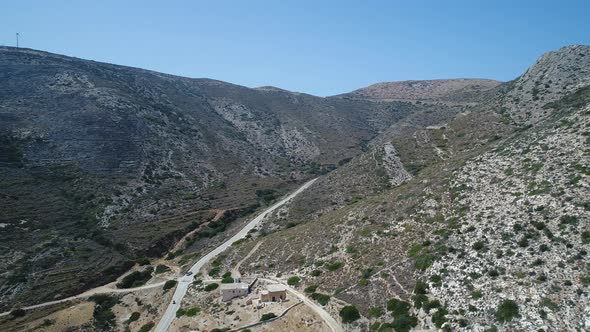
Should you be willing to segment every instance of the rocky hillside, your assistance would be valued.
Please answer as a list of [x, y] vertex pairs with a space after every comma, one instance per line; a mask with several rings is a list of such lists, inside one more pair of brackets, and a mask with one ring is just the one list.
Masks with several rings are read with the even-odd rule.
[[513, 81], [506, 87], [509, 91], [498, 101], [502, 103], [498, 105], [500, 111], [510, 115], [516, 123], [536, 123], [544, 119], [552, 113], [552, 109], [543, 106], [547, 103], [572, 93], [585, 86], [590, 85], [590, 51], [588, 46], [574, 45], [543, 54], [525, 73]]
[[434, 102], [455, 103], [459, 104], [466, 103], [472, 103], [480, 101], [487, 91], [491, 90], [501, 84], [501, 82], [485, 79], [441, 79], [439, 80], [416, 80], [393, 82], [382, 82], [341, 95], [338, 97], [349, 98], [379, 100], [397, 100], [417, 102]]
[[138, 69], [88, 61], [27, 49], [0, 48], [0, 219], [2, 243], [0, 254], [2, 304], [27, 303], [68, 295], [115, 277], [141, 256], [156, 256], [165, 252], [180, 236], [211, 218], [216, 210], [231, 210], [234, 217], [250, 213], [299, 181], [329, 171], [361, 151], [363, 145], [389, 125], [421, 109], [405, 103], [380, 103], [321, 98], [279, 90], [252, 89], [207, 79], [189, 79]]
[[[251, 272], [278, 273], [286, 278], [295, 275], [301, 278], [301, 289], [312, 288], [336, 317], [343, 306], [352, 304], [360, 310], [363, 318], [345, 326], [350, 330], [386, 330], [407, 331], [412, 327], [427, 329], [495, 331], [586, 330], [590, 328], [589, 303], [590, 266], [586, 263], [590, 243], [590, 210], [588, 206], [588, 191], [590, 184], [590, 85], [586, 57], [589, 47], [571, 46], [542, 56], [523, 76], [497, 87], [477, 105], [463, 108], [459, 114], [437, 125], [403, 126], [397, 123], [374, 139], [369, 150], [317, 182], [304, 197], [299, 197], [266, 221], [267, 225], [225, 258], [227, 266], [250, 250], [258, 240], [264, 245], [241, 266]], [[537, 87], [545, 102], [526, 106], [526, 110], [505, 106], [512, 96], [527, 98], [532, 93], [521, 87], [535, 72], [546, 73], [543, 79], [556, 84]], [[534, 121], [521, 121], [520, 115], [527, 112]]]
[[[301, 181], [337, 168], [367, 148], [367, 143], [391, 125], [423, 110], [422, 106], [399, 102], [381, 102], [318, 97], [269, 88], [253, 89], [208, 79], [190, 79], [145, 70], [89, 61], [33, 50], [2, 47], [0, 51], [0, 246], [0, 295], [3, 308], [69, 295], [114, 278], [141, 257], [162, 255], [184, 234], [207, 222], [221, 211], [229, 211], [221, 223], [213, 225], [193, 243], [199, 247], [217, 234], [221, 237], [230, 222], [255, 211]], [[455, 109], [447, 107], [438, 114], [455, 113]]]
[[216, 271], [229, 271], [240, 261], [242, 273], [275, 275], [281, 278], [300, 277], [299, 287], [337, 317], [344, 306], [355, 305], [363, 317], [343, 326], [349, 331], [408, 331], [412, 328], [473, 331], [553, 331], [590, 329], [590, 266], [587, 261], [590, 244], [590, 137], [590, 46], [570, 46], [544, 55], [520, 77], [505, 83], [488, 80], [448, 80], [383, 83], [340, 96], [321, 98], [270, 87], [252, 89], [207, 79], [191, 79], [34, 51], [0, 47], [0, 286], [1, 304], [7, 307], [64, 296], [115, 277], [144, 256], [161, 256], [185, 233], [199, 229], [187, 242], [182, 262], [198, 256], [205, 246], [221, 239], [243, 219], [307, 178], [320, 177], [307, 191], [267, 218], [261, 226], [214, 261]]

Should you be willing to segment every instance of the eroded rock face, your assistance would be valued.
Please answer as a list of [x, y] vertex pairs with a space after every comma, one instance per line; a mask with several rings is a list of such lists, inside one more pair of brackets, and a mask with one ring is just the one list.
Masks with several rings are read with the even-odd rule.
[[389, 182], [392, 186], [396, 186], [408, 180], [412, 177], [410, 173], [405, 169], [397, 153], [393, 144], [390, 143], [383, 146], [383, 150], [384, 154], [383, 159], [383, 165], [389, 177]]

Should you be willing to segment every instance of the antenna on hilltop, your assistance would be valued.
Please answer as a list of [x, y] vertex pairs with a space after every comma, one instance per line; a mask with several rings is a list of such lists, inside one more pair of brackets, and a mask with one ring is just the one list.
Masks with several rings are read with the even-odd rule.
[[16, 36], [16, 47], [19, 48], [19, 34], [17, 31]]

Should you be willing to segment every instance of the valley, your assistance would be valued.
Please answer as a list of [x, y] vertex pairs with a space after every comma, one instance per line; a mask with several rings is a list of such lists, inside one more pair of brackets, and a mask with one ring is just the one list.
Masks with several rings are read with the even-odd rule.
[[[210, 79], [193, 79], [36, 51], [0, 46], [0, 310], [0, 330], [91, 331], [225, 331], [236, 330], [269, 331], [286, 328], [304, 331], [393, 331], [428, 330], [459, 331], [582, 331], [590, 328], [590, 194], [590, 46], [572, 45], [542, 55], [528, 70], [510, 82], [476, 79], [384, 82], [336, 96], [318, 97], [271, 87], [249, 88]], [[247, 279], [249, 294], [223, 302], [221, 290]], [[284, 287], [286, 301], [262, 301], [263, 293]], [[280, 315], [285, 315], [261, 324], [262, 314]]]

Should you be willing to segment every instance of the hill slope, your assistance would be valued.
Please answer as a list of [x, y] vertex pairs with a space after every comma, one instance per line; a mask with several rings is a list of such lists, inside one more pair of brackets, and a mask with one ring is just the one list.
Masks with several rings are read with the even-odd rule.
[[[590, 242], [590, 217], [588, 195], [590, 184], [590, 47], [570, 46], [545, 54], [520, 77], [510, 82], [448, 80], [389, 84], [381, 92], [320, 98], [269, 87], [251, 89], [213, 80], [184, 78], [54, 55], [30, 50], [0, 49], [0, 151], [2, 271], [2, 304], [10, 305], [67, 294], [118, 274], [142, 254], [156, 256], [166, 251], [181, 234], [212, 221], [190, 241], [184, 250], [194, 256], [209, 243], [219, 240], [236, 222], [302, 180], [321, 175], [311, 188], [265, 220], [263, 225], [216, 260], [216, 271], [229, 271], [240, 261], [242, 273], [273, 274], [284, 279], [298, 275], [302, 292], [308, 285], [336, 318], [343, 305], [355, 305], [364, 317], [344, 327], [349, 330], [425, 329], [466, 330], [588, 330], [590, 266], [586, 263]], [[226, 210], [219, 222], [212, 222], [213, 211]]]
[[[190, 79], [139, 69], [89, 61], [33, 50], [2, 47], [0, 53], [0, 215], [2, 245], [0, 256], [0, 292], [3, 306], [29, 303], [69, 295], [117, 276], [141, 256], [158, 256], [166, 252], [180, 236], [208, 221], [219, 211], [230, 210], [223, 222], [207, 228], [196, 245], [202, 246], [215, 234], [224, 232], [230, 221], [250, 213], [303, 180], [334, 169], [362, 151], [369, 141], [390, 125], [423, 108], [406, 103], [322, 98], [275, 89], [253, 89], [208, 79]], [[441, 113], [457, 112], [447, 107]]]
[[[571, 88], [569, 82], [586, 82], [588, 65], [583, 56], [572, 57], [567, 54], [588, 54], [590, 47], [572, 46], [549, 54], [559, 62], [550, 62], [556, 68], [581, 68], [566, 75], [557, 71], [544, 79], [556, 82], [551, 88], [565, 92], [554, 94], [539, 85], [539, 94], [545, 95], [544, 104], [527, 106], [536, 124], [518, 120], [521, 108], [505, 109], [506, 96], [527, 96], [530, 92], [520, 88], [522, 77], [498, 87], [490, 98], [438, 126], [404, 127], [395, 124], [373, 141], [371, 150], [356, 157], [347, 165], [377, 165], [363, 168], [341, 167], [315, 183], [308, 194], [291, 202], [290, 206], [267, 220], [266, 229], [277, 230], [269, 235], [261, 234], [254, 239], [264, 241], [264, 247], [241, 265], [253, 272], [280, 273], [286, 277], [297, 275], [302, 279], [301, 286], [319, 285], [315, 292], [332, 296], [329, 308], [336, 317], [342, 305], [354, 304], [366, 318], [346, 327], [363, 330], [383, 324], [402, 324], [426, 329], [477, 330], [500, 328], [504, 330], [587, 330], [590, 268], [585, 260], [590, 249], [590, 214], [588, 204], [590, 153], [588, 136], [590, 127], [590, 85], [579, 84]], [[227, 266], [253, 246], [253, 241], [229, 255]], [[531, 68], [550, 72], [539, 67], [546, 55]], [[380, 187], [366, 179], [382, 179]]]

